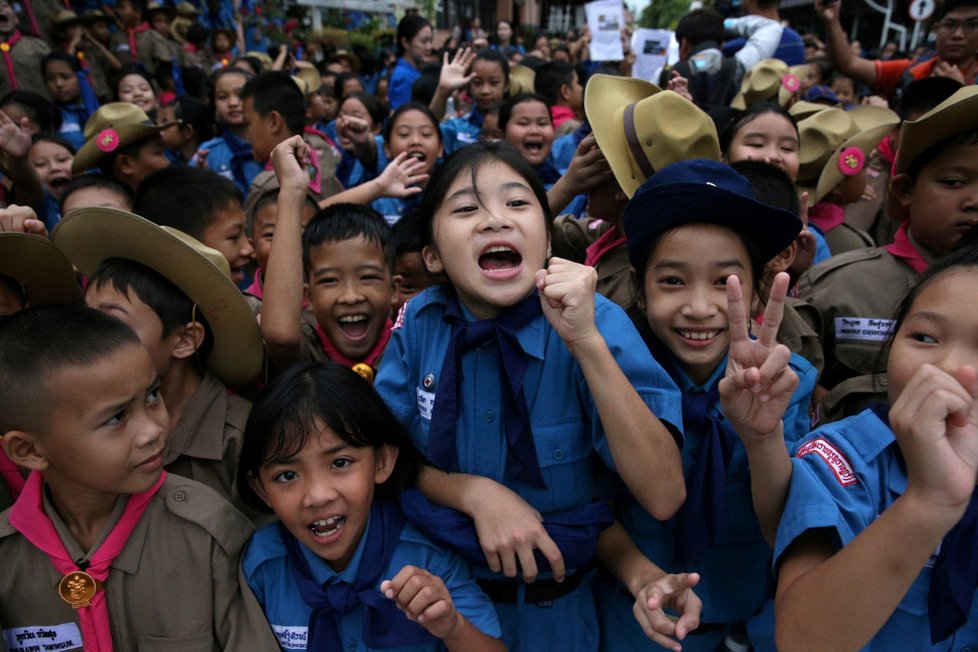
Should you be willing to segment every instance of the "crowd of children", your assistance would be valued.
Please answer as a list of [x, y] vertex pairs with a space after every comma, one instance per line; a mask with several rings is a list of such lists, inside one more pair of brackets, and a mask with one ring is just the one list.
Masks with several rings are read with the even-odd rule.
[[[789, 67], [751, 40], [734, 73], [729, 103], [697, 96], [712, 83], [689, 63], [663, 73], [661, 87], [589, 61], [588, 37], [522, 48], [506, 20], [489, 39], [477, 26], [443, 44], [425, 18], [408, 14], [397, 27], [397, 52], [378, 75], [350, 51], [245, 53], [245, 30], [215, 27], [210, 51], [198, 8], [127, 0], [83, 14], [60, 10], [42, 35], [21, 35], [13, 5], [0, 0], [0, 190], [0, 650], [570, 650], [966, 650], [978, 645], [978, 326], [969, 297], [978, 298], [978, 90], [937, 64], [929, 76], [909, 78], [888, 106], [818, 57]], [[946, 0], [940, 11], [941, 48], [960, 36], [978, 57], [977, 0]], [[681, 53], [708, 53], [682, 36]]]

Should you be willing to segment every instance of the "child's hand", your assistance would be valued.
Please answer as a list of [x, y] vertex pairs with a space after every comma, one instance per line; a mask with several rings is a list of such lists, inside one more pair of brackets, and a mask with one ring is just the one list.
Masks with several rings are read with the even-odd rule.
[[564, 259], [555, 257], [550, 259], [548, 268], [536, 272], [535, 278], [537, 287], [540, 292], [543, 311], [548, 320], [568, 347], [573, 350], [573, 345], [584, 342], [595, 336], [601, 337], [595, 323], [594, 312], [594, 301], [597, 275], [593, 267], [583, 265]]
[[908, 488], [906, 494], [920, 497], [929, 508], [928, 512], [952, 525], [960, 519], [974, 490], [978, 472], [978, 375], [974, 367], [964, 365], [952, 375], [930, 364], [924, 364], [912, 377], [892, 406], [889, 415], [890, 424], [897, 438], [908, 468]]
[[48, 237], [48, 232], [43, 222], [37, 218], [36, 213], [30, 207], [14, 205], [11, 205], [0, 210], [0, 232], [11, 232], [35, 234], [44, 237]]
[[22, 118], [19, 125], [4, 112], [0, 110], [0, 150], [15, 158], [23, 158], [27, 156], [32, 144], [29, 129], [29, 121], [27, 117]]
[[671, 73], [668, 83], [667, 89], [676, 93], [691, 102], [695, 101], [688, 89], [688, 80], [677, 71], [673, 70]]
[[[662, 647], [679, 652], [682, 648], [675, 640], [683, 641], [688, 634], [699, 626], [702, 609], [702, 602], [691, 589], [701, 580], [699, 573], [684, 573], [680, 574], [664, 574], [641, 589], [633, 607], [633, 613], [648, 638]], [[665, 614], [665, 608], [680, 613], [678, 619]]]
[[425, 162], [409, 156], [407, 152], [403, 152], [390, 162], [381, 174], [375, 180], [381, 196], [405, 198], [420, 193], [422, 189], [419, 184], [425, 182], [430, 176], [424, 172]]
[[401, 569], [393, 579], [383, 581], [379, 589], [402, 610], [409, 619], [421, 625], [437, 638], [444, 639], [454, 635], [463, 620], [456, 610], [450, 594], [441, 579], [425, 570], [409, 565]]
[[336, 119], [336, 126], [337, 132], [340, 136], [360, 145], [366, 144], [373, 136], [368, 123], [365, 119], [354, 116], [342, 115]]
[[565, 176], [575, 194], [586, 194], [614, 176], [603, 153], [598, 146], [594, 135], [590, 134], [582, 140], [578, 146], [566, 172]]
[[301, 136], [296, 135], [278, 144], [272, 151], [270, 158], [281, 189], [305, 193], [309, 185], [309, 175], [306, 169], [310, 163], [312, 152]]
[[798, 378], [788, 365], [790, 354], [788, 348], [775, 341], [782, 319], [789, 278], [783, 271], [775, 277], [757, 341], [750, 339], [748, 324], [750, 319], [738, 278], [732, 274], [727, 281], [727, 310], [730, 339], [729, 353], [725, 377], [720, 383], [719, 390], [723, 412], [741, 437], [764, 437], [778, 430], [793, 393], [798, 385]]
[[439, 88], [449, 92], [463, 88], [470, 82], [474, 74], [466, 74], [476, 57], [476, 53], [471, 48], [465, 48], [456, 51], [450, 62], [448, 52], [444, 53], [443, 64], [439, 77]]

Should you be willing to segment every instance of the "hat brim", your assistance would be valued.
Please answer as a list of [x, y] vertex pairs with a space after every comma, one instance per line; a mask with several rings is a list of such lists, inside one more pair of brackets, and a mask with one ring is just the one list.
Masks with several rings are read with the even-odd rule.
[[[917, 120], [904, 123], [894, 167], [894, 174], [906, 174], [915, 159], [931, 147], [957, 134], [978, 128], [978, 85], [969, 85], [958, 90], [949, 98]], [[934, 119], [939, 113], [940, 119]]]
[[52, 233], [53, 242], [83, 274], [90, 277], [104, 260], [119, 258], [137, 262], [159, 273], [179, 288], [197, 307], [206, 319], [212, 333], [213, 347], [204, 364], [226, 384], [234, 387], [246, 385], [259, 375], [264, 358], [263, 345], [257, 320], [243, 295], [228, 276], [204, 256], [164, 229], [137, 215], [116, 209], [102, 208], [84, 208], [72, 212], [60, 221]]
[[809, 193], [808, 205], [813, 206], [824, 198], [840, 183], [844, 180], [845, 176], [839, 167], [838, 158], [845, 149], [855, 146], [864, 152], [867, 161], [872, 151], [897, 124], [898, 121], [870, 128], [843, 142], [830, 156], [819, 176], [816, 184], [810, 184], [798, 183], [799, 191], [805, 191]]
[[[802, 222], [796, 215], [710, 184], [698, 183], [673, 183], [656, 186], [643, 193], [637, 193], [626, 209], [624, 223], [630, 263], [638, 270], [642, 258], [654, 239], [664, 232], [680, 226], [703, 223], [720, 225], [735, 231], [752, 242], [757, 248], [762, 259], [766, 263], [791, 244], [802, 229]], [[643, 224], [640, 228], [635, 222], [639, 221], [654, 221], [654, 225]]]
[[68, 304], [81, 302], [81, 292], [72, 267], [65, 255], [47, 238], [30, 233], [0, 233], [0, 276], [11, 278], [23, 287], [28, 301], [31, 306], [50, 304]]
[[163, 125], [127, 124], [112, 127], [118, 135], [119, 143], [111, 152], [103, 152], [98, 146], [95, 137], [88, 139], [77, 153], [72, 163], [72, 174], [79, 174], [87, 171], [96, 166], [101, 159], [129, 145], [133, 144], [157, 134], [176, 123], [168, 123]]

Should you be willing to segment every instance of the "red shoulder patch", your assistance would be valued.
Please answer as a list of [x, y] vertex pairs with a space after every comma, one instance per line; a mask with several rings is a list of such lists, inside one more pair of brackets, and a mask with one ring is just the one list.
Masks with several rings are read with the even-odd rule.
[[795, 456], [799, 459], [811, 454], [816, 454], [829, 466], [839, 483], [844, 487], [856, 484], [858, 480], [850, 463], [836, 447], [824, 438], [819, 437], [804, 444], [797, 451]]

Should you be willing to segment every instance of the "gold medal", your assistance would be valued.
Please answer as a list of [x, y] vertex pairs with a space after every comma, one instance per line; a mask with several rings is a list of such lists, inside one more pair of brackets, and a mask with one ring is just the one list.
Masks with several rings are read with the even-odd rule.
[[89, 574], [83, 571], [75, 571], [64, 576], [59, 582], [58, 589], [59, 594], [62, 599], [76, 609], [90, 606], [91, 600], [100, 588], [100, 583]]
[[352, 366], [352, 370], [365, 379], [368, 383], [372, 383], [374, 376], [374, 371], [370, 365], [363, 363], [358, 363]]

